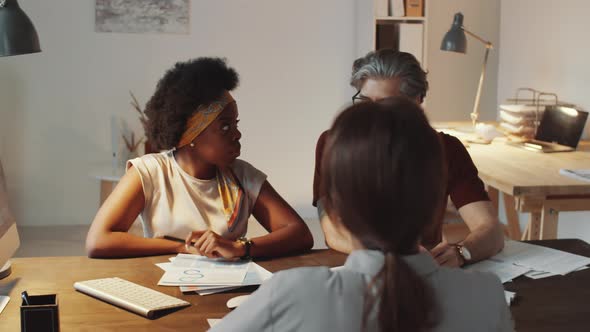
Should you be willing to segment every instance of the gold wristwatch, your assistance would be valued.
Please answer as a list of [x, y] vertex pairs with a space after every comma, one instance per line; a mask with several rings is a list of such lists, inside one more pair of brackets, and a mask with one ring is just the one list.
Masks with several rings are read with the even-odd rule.
[[243, 260], [247, 260], [251, 259], [250, 252], [251, 247], [253, 243], [253, 241], [245, 237], [241, 237], [236, 240], [236, 241], [244, 245], [245, 251], [244, 255], [241, 257], [239, 258]]

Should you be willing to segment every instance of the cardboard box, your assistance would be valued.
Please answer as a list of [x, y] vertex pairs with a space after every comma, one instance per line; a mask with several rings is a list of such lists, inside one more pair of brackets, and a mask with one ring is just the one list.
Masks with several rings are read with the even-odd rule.
[[406, 16], [416, 17], [420, 17], [424, 16], [424, 0], [406, 0], [405, 3], [405, 12]]

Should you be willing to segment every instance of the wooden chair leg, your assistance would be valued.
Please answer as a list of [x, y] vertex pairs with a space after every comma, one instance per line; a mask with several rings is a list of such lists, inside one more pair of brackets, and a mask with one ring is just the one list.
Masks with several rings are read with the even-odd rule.
[[527, 240], [539, 240], [541, 236], [541, 217], [542, 213], [540, 212], [531, 212], [530, 214], [530, 218], [528, 228], [528, 233]]
[[507, 221], [508, 227], [509, 237], [514, 240], [518, 240], [522, 238], [523, 235], [521, 233], [518, 212], [517, 214], [515, 200], [513, 196], [503, 193], [503, 199]]
[[559, 212], [551, 207], [544, 205], [541, 216], [540, 227], [540, 239], [544, 240], [549, 239], [557, 239], [558, 220]]

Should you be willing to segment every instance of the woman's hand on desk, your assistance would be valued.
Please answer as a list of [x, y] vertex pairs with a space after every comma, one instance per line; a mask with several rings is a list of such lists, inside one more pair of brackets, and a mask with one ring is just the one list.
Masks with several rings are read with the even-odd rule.
[[[217, 258], [222, 257], [227, 259], [232, 258], [241, 257], [245, 255], [245, 249], [244, 245], [236, 241], [229, 240], [224, 238], [210, 230], [205, 231], [194, 231], [190, 233], [186, 240], [187, 245], [197, 250], [197, 254], [199, 254], [211, 258]], [[189, 244], [194, 241], [194, 246]]]

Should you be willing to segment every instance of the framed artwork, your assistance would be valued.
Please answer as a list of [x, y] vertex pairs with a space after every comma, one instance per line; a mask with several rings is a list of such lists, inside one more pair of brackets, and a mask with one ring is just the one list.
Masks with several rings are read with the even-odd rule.
[[96, 0], [95, 7], [95, 31], [100, 32], [141, 33], [157, 33], [188, 34], [190, 31], [190, 7], [189, 0]]

